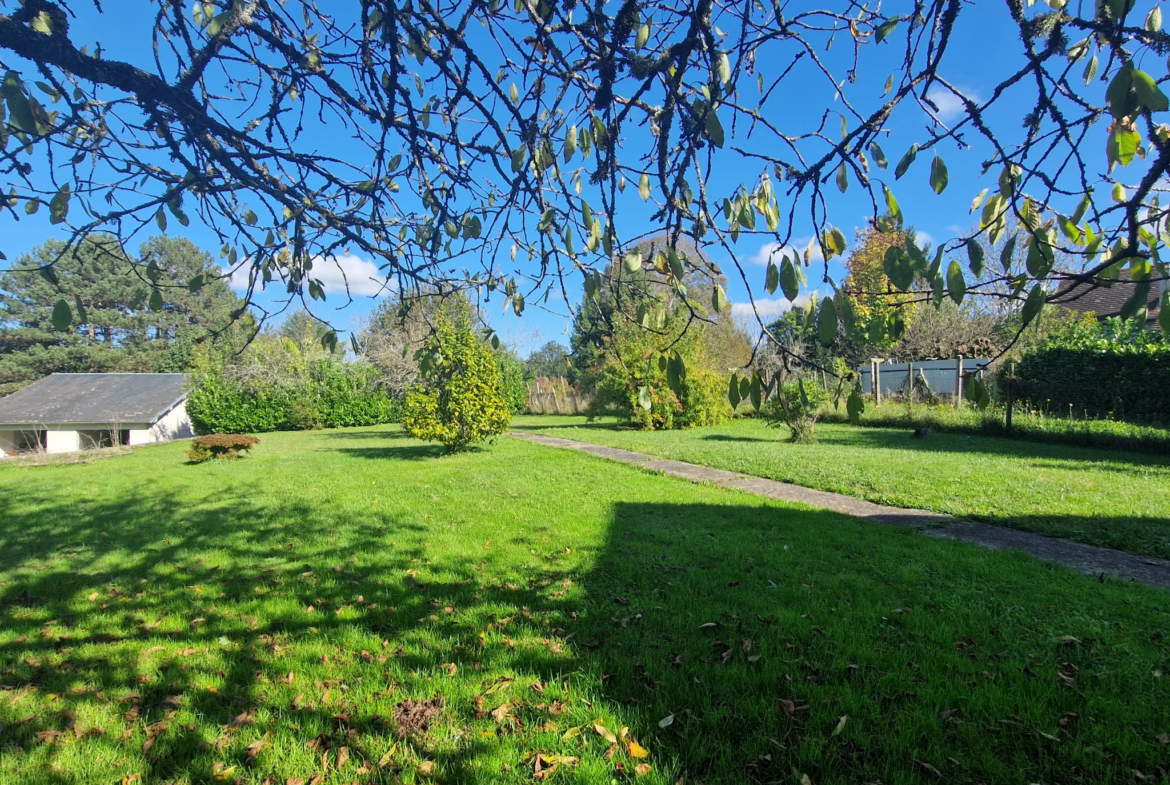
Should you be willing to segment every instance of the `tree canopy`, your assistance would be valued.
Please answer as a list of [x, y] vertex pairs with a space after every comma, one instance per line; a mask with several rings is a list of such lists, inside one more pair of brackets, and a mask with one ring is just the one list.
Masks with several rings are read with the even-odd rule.
[[[923, 178], [940, 195], [951, 183], [948, 162], [984, 171], [990, 184], [972, 198], [977, 227], [937, 242], [933, 260], [911, 241], [884, 264], [897, 290], [944, 288], [957, 301], [973, 293], [1018, 301], [1025, 323], [1035, 318], [1062, 279], [1107, 284], [1125, 268], [1140, 282], [1136, 303], [1168, 272], [1159, 254], [1169, 237], [1159, 196], [1170, 161], [1162, 56], [1170, 46], [1158, 5], [1122, 0], [979, 3], [943, 0], [798, 8], [777, 4], [650, 0], [588, 5], [569, 0], [390, 3], [382, 0], [221, 0], [189, 4], [158, 1], [151, 40], [91, 43], [72, 25], [80, 0], [0, 0], [0, 96], [0, 170], [9, 182], [0, 202], [6, 221], [44, 209], [75, 244], [100, 229], [125, 241], [156, 226], [199, 220], [219, 235], [224, 260], [249, 278], [249, 297], [261, 281], [282, 279], [296, 297], [324, 298], [320, 268], [346, 250], [372, 257], [397, 288], [433, 287], [502, 292], [518, 314], [577, 279], [589, 290], [625, 244], [619, 214], [625, 199], [652, 203], [652, 228], [669, 232], [668, 275], [681, 286], [685, 276], [725, 274], [676, 249], [682, 236], [719, 248], [755, 303], [821, 257], [825, 264], [848, 251], [842, 216], [829, 214], [832, 192], [861, 189], [880, 231], [895, 231], [909, 222], [895, 194], [903, 177]], [[1019, 34], [1015, 53], [985, 97], [972, 97], [945, 77], [956, 34], [991, 13], [1006, 15]], [[786, 252], [761, 275], [743, 260], [733, 241], [746, 233], [772, 238]], [[1027, 269], [996, 271], [979, 238], [1001, 243], [1015, 221], [1014, 247], [1027, 248]], [[897, 122], [931, 117], [904, 151], [882, 149]], [[785, 109], [795, 92], [824, 108], [819, 124], [807, 128]], [[81, 322], [63, 283], [57, 309], [62, 321]], [[315, 127], [328, 127], [337, 144], [321, 149]], [[736, 173], [737, 185], [715, 185], [714, 171]], [[812, 231], [804, 252], [790, 248], [793, 238]], [[56, 259], [34, 262], [50, 280]], [[872, 89], [875, 75], [886, 76], [884, 93]], [[958, 110], [944, 120], [941, 100]]]
[[[248, 336], [247, 324], [239, 321], [245, 306], [223, 281], [211, 277], [217, 268], [209, 256], [187, 240], [163, 236], [149, 238], [133, 260], [114, 236], [106, 234], [89, 235], [70, 250], [62, 241], [49, 241], [17, 260], [17, 270], [0, 272], [0, 393], [6, 393], [50, 373], [120, 371], [143, 372], [182, 370], [187, 364], [194, 344], [207, 341], [222, 347], [242, 345]], [[73, 324], [55, 307], [63, 291], [69, 292]], [[191, 292], [187, 282], [197, 276], [206, 276], [208, 282]], [[47, 265], [53, 275], [46, 277], [34, 271]], [[137, 269], [149, 271], [149, 275], [136, 276]]]

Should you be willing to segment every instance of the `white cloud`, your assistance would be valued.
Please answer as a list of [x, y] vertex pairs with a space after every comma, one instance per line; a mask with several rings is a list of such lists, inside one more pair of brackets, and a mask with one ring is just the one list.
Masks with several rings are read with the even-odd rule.
[[920, 248], [934, 244], [934, 238], [929, 234], [923, 231], [916, 231], [915, 241]]
[[[812, 237], [797, 238], [792, 244], [785, 246], [775, 242], [764, 243], [755, 254], [748, 259], [749, 262], [760, 266], [766, 266], [770, 260], [779, 264], [784, 255], [795, 255], [798, 259], [803, 259], [803, 255]], [[818, 262], [823, 260], [823, 255], [819, 243], [814, 242], [810, 260]]]
[[[936, 84], [930, 88], [926, 97], [938, 107], [937, 113], [927, 106], [928, 111], [943, 122], [948, 122], [965, 115], [965, 105], [962, 99], [951, 90]], [[956, 85], [956, 89], [964, 97], [977, 103], [981, 100], [976, 92]]]
[[[388, 283], [374, 262], [350, 255], [327, 257], [314, 257], [313, 266], [308, 277], [319, 281], [327, 295], [334, 294], [344, 295], [348, 289], [349, 294], [355, 296], [373, 296], [395, 288], [396, 282], [391, 279]], [[244, 263], [231, 275], [230, 282], [231, 287], [239, 292], [247, 289], [250, 267]]]
[[755, 309], [754, 313], [750, 302], [733, 303], [732, 308], [733, 316], [741, 323], [755, 323], [755, 313], [759, 314], [760, 318], [766, 322], [778, 318], [790, 310], [795, 305], [807, 306], [815, 293], [807, 293], [799, 296], [794, 304], [783, 297], [769, 298], [756, 298], [755, 303]]

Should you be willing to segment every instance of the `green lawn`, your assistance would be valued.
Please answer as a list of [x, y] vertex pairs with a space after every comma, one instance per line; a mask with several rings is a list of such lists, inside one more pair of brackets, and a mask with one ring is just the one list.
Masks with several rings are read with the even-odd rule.
[[[87, 464], [42, 467], [0, 466], [0, 780], [4, 785], [86, 783], [317, 783], [529, 783], [537, 776], [561, 782], [725, 783], [939, 782], [1095, 782], [1166, 778], [1170, 728], [1170, 596], [1158, 590], [1089, 578], [1013, 553], [994, 552], [662, 476], [577, 453], [503, 439], [484, 450], [451, 457], [386, 428], [265, 435], [253, 456], [234, 464], [186, 465], [181, 444], [162, 445]], [[433, 702], [442, 707], [424, 731], [401, 718]]]
[[589, 424], [583, 417], [520, 417], [513, 427], [607, 445], [850, 495], [889, 505], [927, 509], [1146, 555], [1170, 558], [1170, 458], [1116, 451], [1041, 444], [988, 437], [937, 433], [918, 441], [906, 430], [858, 427], [823, 423], [817, 426], [818, 444], [788, 444], [786, 429], [776, 430], [755, 419], [741, 419], [719, 427], [665, 432], [648, 432], [619, 427], [612, 421]]

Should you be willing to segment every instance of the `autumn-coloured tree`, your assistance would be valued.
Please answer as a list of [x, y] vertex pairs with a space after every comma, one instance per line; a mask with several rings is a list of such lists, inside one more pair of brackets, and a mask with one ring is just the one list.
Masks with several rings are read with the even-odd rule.
[[912, 321], [915, 310], [915, 295], [898, 291], [884, 269], [886, 254], [892, 248], [902, 248], [907, 238], [914, 237], [913, 230], [882, 232], [872, 227], [866, 227], [855, 232], [854, 243], [845, 263], [848, 274], [841, 286], [852, 307], [855, 321], [856, 333], [872, 346], [885, 347], [893, 345]]

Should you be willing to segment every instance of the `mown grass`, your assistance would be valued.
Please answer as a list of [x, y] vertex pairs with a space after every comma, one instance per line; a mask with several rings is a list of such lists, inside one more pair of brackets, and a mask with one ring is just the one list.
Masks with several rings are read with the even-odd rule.
[[[0, 782], [14, 784], [268, 782], [533, 782], [537, 763], [568, 756], [547, 779], [583, 783], [814, 782], [1098, 782], [1165, 777], [1170, 725], [1170, 622], [1167, 593], [1113, 581], [1102, 583], [1015, 553], [998, 553], [661, 476], [572, 452], [508, 440], [453, 458], [388, 428], [265, 435], [251, 457], [231, 464], [187, 465], [178, 443], [86, 465], [0, 468]], [[429, 730], [399, 738], [394, 708], [406, 700], [444, 700]], [[614, 745], [594, 725], [621, 737]]]
[[1022, 442], [1008, 439], [936, 432], [921, 440], [913, 439], [910, 431], [823, 423], [817, 425], [818, 444], [788, 444], [786, 429], [772, 429], [757, 419], [741, 419], [719, 427], [665, 432], [647, 432], [621, 427], [612, 421], [588, 424], [584, 418], [532, 418], [518, 419], [515, 427], [647, 453], [850, 495], [893, 506], [927, 509], [1144, 555], [1170, 558], [1170, 458], [1118, 451]]

